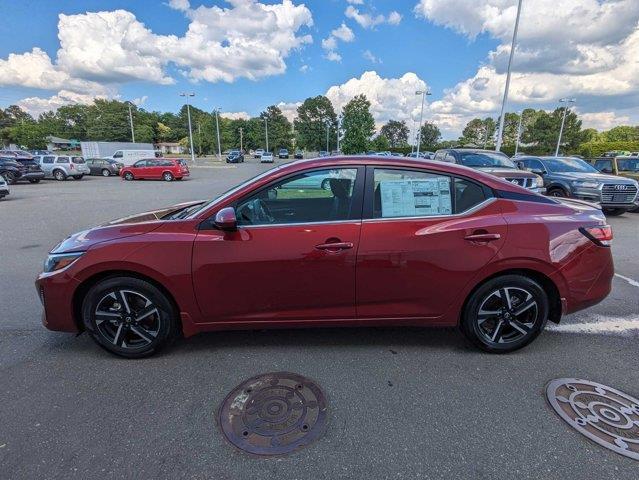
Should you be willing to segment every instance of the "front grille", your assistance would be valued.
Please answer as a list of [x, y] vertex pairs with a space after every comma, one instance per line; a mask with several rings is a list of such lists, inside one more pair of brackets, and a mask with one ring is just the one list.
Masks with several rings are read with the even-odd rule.
[[526, 178], [518, 177], [516, 178], [505, 178], [505, 180], [511, 183], [521, 186], [525, 188], [532, 188], [534, 185], [534, 179], [532, 178]]
[[609, 204], [624, 204], [633, 203], [637, 195], [637, 187], [630, 184], [604, 184], [602, 188], [602, 203]]

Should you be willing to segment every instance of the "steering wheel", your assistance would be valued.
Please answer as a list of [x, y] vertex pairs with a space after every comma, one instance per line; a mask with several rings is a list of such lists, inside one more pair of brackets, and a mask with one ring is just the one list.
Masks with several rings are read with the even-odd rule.
[[241, 208], [240, 215], [252, 224], [258, 224], [273, 223], [274, 219], [268, 206], [263, 200], [257, 198], [250, 201]]

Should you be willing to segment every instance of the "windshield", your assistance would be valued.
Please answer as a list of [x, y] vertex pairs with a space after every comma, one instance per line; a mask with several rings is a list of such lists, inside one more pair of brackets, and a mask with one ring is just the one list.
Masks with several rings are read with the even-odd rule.
[[506, 156], [502, 154], [486, 152], [461, 152], [461, 164], [470, 167], [489, 167], [510, 168], [515, 169], [517, 168], [513, 162]]
[[230, 189], [221, 194], [210, 201], [205, 203], [201, 205], [198, 205], [196, 209], [189, 212], [188, 218], [192, 218], [196, 216], [199, 212], [203, 211], [218, 202], [240, 190], [246, 186], [289, 165], [290, 161], [289, 163], [284, 163], [279, 166], [261, 173]]
[[544, 163], [549, 171], [555, 173], [567, 173], [571, 172], [594, 173], [600, 173], [598, 170], [583, 160], [575, 158], [563, 158], [559, 159], [555, 158], [544, 159]]
[[617, 159], [618, 165], [618, 170], [620, 171], [639, 172], [639, 158], [634, 159]]

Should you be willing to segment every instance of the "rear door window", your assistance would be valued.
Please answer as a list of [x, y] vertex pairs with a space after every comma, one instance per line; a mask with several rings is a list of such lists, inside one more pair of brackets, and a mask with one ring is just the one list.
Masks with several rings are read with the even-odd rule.
[[50, 156], [44, 156], [42, 159], [42, 163], [45, 164], [53, 164], [54, 162], [54, 158], [56, 157]]
[[457, 214], [465, 212], [480, 204], [489, 198], [483, 186], [470, 180], [461, 178], [454, 178], [455, 192], [455, 213]]
[[57, 158], [56, 163], [61, 164], [66, 164], [70, 163], [70, 161], [69, 157], [58, 157], [58, 160]]

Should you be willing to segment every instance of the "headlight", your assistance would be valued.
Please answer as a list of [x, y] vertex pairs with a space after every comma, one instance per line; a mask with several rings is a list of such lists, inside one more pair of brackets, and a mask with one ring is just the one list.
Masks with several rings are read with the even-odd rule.
[[44, 263], [44, 273], [48, 273], [60, 270], [66, 268], [74, 262], [85, 253], [83, 252], [74, 252], [72, 253], [56, 254], [52, 254], [48, 256]]
[[535, 179], [535, 186], [539, 188], [543, 187], [544, 186], [544, 182], [542, 177], [541, 176], [537, 176]]
[[600, 185], [600, 183], [593, 181], [571, 181], [572, 185], [576, 187], [585, 188], [598, 188]]

